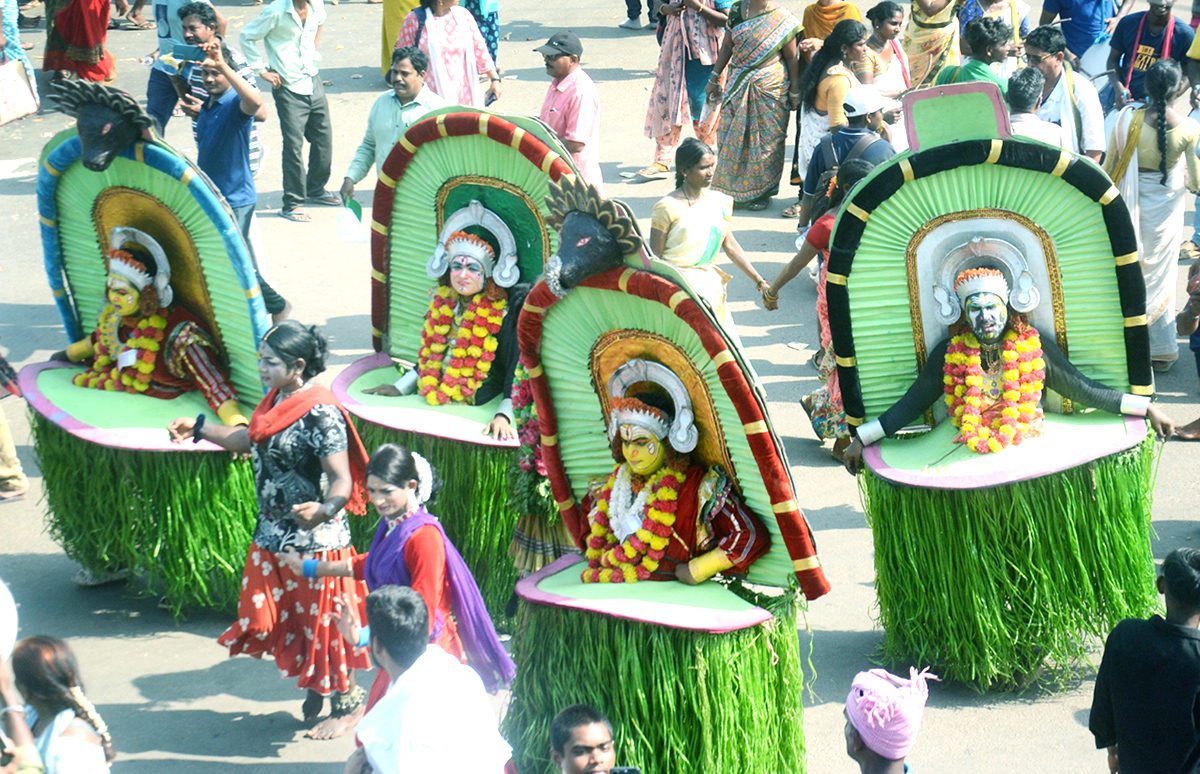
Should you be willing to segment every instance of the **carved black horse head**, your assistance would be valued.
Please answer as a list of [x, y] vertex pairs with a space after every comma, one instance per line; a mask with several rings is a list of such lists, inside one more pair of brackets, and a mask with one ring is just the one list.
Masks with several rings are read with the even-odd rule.
[[91, 81], [63, 81], [53, 86], [54, 95], [62, 112], [75, 117], [82, 147], [81, 160], [86, 168], [93, 171], [105, 171], [119, 153], [150, 130], [152, 120], [131, 96], [117, 89]]
[[563, 296], [571, 289], [590, 277], [622, 264], [625, 256], [638, 252], [643, 243], [635, 222], [621, 203], [601, 198], [594, 188], [581, 180], [565, 178], [560, 182], [551, 181], [548, 205], [551, 212], [549, 223], [559, 229], [559, 250], [547, 263], [543, 277], [547, 284], [556, 295]]

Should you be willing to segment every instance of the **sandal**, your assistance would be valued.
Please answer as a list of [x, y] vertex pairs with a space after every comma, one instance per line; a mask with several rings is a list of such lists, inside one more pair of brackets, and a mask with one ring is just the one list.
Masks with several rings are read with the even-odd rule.
[[324, 191], [320, 196], [310, 196], [306, 198], [309, 203], [327, 206], [339, 207], [343, 205], [342, 197], [337, 193], [329, 191]]
[[126, 16], [125, 21], [125, 25], [123, 29], [128, 30], [151, 30], [156, 29], [156, 24], [153, 22], [145, 19], [139, 20], [135, 20]]
[[308, 223], [313, 221], [312, 217], [301, 208], [294, 208], [279, 211], [280, 216], [291, 221], [301, 223]]
[[765, 211], [769, 206], [770, 200], [769, 198], [760, 198], [746, 203], [744, 208], [748, 211], [755, 212]]
[[799, 216], [801, 208], [799, 201], [797, 203], [787, 207], [781, 212], [781, 217], [788, 218], [795, 218]]
[[637, 178], [644, 180], [656, 180], [664, 178], [669, 171], [668, 167], [662, 164], [654, 163], [649, 166], [640, 170], [635, 173]]

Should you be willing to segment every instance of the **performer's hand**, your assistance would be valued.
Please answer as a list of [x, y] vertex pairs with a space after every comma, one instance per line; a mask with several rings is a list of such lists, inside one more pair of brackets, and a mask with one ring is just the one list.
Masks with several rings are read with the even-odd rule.
[[354, 182], [347, 176], [344, 180], [339, 192], [343, 199], [343, 202], [354, 198]]
[[194, 417], [181, 417], [172, 421], [168, 426], [168, 431], [170, 439], [173, 443], [181, 443], [187, 439], [192, 438], [196, 421]]
[[681, 562], [676, 565], [675, 573], [678, 580], [688, 585], [698, 585], [699, 581], [695, 578], [691, 572], [687, 562]]
[[350, 600], [348, 594], [344, 592], [334, 599], [334, 609], [330, 614], [330, 618], [346, 643], [352, 645], [357, 645], [360, 633], [360, 627], [356, 607]]
[[1110, 772], [1110, 774], [1120, 774], [1120, 769], [1117, 744], [1107, 748], [1107, 761]]
[[511, 439], [515, 437], [515, 432], [509, 420], [504, 415], [498, 414], [484, 427], [483, 434], [496, 439], [503, 440]]
[[301, 528], [311, 529], [328, 520], [329, 515], [321, 502], [312, 501], [293, 505], [292, 510], [292, 518]]
[[392, 384], [384, 384], [376, 387], [363, 390], [364, 395], [365, 394], [388, 396], [400, 396], [401, 392]]
[[864, 446], [859, 438], [855, 437], [849, 446], [843, 453], [843, 459], [846, 469], [851, 473], [857, 475], [860, 471], [862, 467], [863, 450]]
[[285, 548], [283, 552], [276, 554], [277, 561], [282, 565], [288, 567], [297, 577], [303, 577], [303, 557], [290, 546]]
[[1156, 405], [1152, 404], [1148, 407], [1146, 417], [1150, 422], [1155, 432], [1159, 439], [1164, 441], [1171, 437], [1174, 433], [1174, 425], [1172, 420], [1160, 409]]

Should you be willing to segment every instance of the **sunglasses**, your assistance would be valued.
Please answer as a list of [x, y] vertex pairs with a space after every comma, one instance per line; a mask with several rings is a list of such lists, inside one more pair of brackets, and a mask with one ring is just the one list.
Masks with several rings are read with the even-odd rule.
[[544, 60], [548, 62], [551, 61], [555, 61], [569, 54], [563, 53], [556, 53], [558, 54], [551, 55], [543, 54]]

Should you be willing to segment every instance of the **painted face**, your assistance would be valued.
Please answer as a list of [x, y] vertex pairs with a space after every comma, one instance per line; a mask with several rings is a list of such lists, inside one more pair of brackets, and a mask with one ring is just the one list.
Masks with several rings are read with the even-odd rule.
[[424, 75], [417, 72], [413, 67], [408, 59], [402, 59], [392, 65], [391, 72], [392, 84], [396, 95], [402, 104], [406, 104], [416, 97], [424, 85]]
[[612, 734], [604, 723], [594, 723], [575, 727], [571, 732], [571, 736], [564, 745], [561, 754], [558, 750], [551, 751], [552, 763], [564, 774], [607, 774], [615, 764], [615, 751]]
[[856, 62], [861, 61], [865, 58], [867, 53], [869, 36], [864, 36], [862, 39], [848, 46], [843, 46], [843, 53], [845, 59]]
[[643, 476], [652, 475], [662, 466], [666, 455], [665, 443], [643, 427], [636, 425], [620, 425], [620, 432], [622, 439], [622, 453], [633, 473]]
[[981, 343], [991, 345], [1000, 341], [1007, 327], [1008, 317], [1006, 304], [997, 294], [981, 292], [968, 297], [966, 304], [967, 318], [972, 331]]
[[451, 258], [450, 265], [450, 279], [452, 288], [461, 296], [474, 296], [482, 291], [485, 279], [484, 268], [479, 260], [470, 256], [458, 255]]
[[890, 40], [896, 38], [903, 28], [903, 11], [898, 11], [892, 17], [883, 21], [873, 25], [876, 32], [882, 40]]
[[389, 519], [394, 519], [415, 509], [417, 505], [416, 494], [418, 483], [415, 479], [409, 482], [407, 486], [401, 487], [389, 483], [375, 475], [368, 475], [366, 481], [367, 492], [371, 501], [380, 515]]
[[110, 274], [107, 279], [106, 292], [107, 298], [120, 316], [127, 317], [139, 314], [140, 292], [127, 279], [115, 274]]
[[685, 183], [694, 188], [706, 188], [710, 186], [715, 172], [715, 156], [709, 152], [703, 156], [698, 163], [686, 172], [684, 174]]
[[209, 42], [212, 38], [215, 32], [214, 28], [202, 23], [198, 16], [189, 16], [182, 20], [184, 39], [189, 45], [196, 45]]
[[297, 386], [301, 380], [302, 370], [301, 363], [289, 367], [264, 340], [260, 345], [258, 351], [259, 359], [258, 370], [263, 383], [270, 389], [289, 389]]

